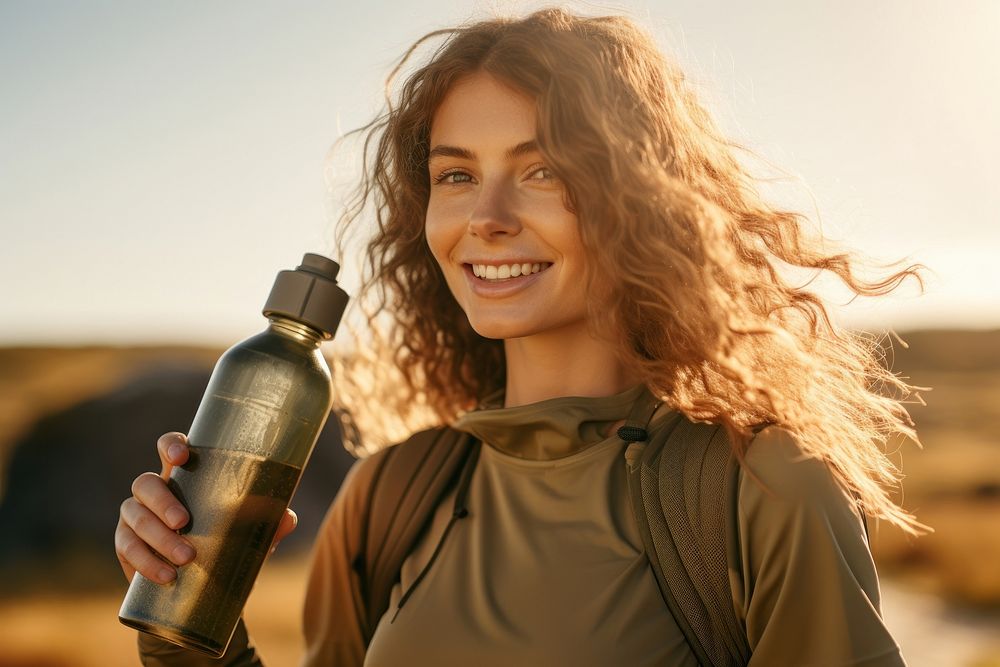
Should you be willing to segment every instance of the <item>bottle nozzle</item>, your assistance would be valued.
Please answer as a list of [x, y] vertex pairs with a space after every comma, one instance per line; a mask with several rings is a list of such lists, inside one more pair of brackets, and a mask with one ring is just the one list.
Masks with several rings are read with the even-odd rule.
[[329, 280], [335, 280], [340, 268], [339, 264], [333, 260], [321, 255], [313, 253], [306, 253], [303, 258], [302, 262], [295, 270], [313, 273]]
[[264, 316], [279, 315], [293, 319], [321, 331], [325, 338], [332, 338], [350, 298], [335, 282], [340, 268], [338, 263], [324, 256], [307, 252], [297, 269], [279, 272], [263, 310]]

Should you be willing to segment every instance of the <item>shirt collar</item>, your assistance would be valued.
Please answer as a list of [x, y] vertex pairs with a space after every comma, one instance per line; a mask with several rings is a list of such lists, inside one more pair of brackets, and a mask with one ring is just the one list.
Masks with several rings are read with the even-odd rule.
[[509, 455], [530, 460], [551, 460], [569, 456], [616, 435], [607, 431], [612, 424], [627, 418], [633, 405], [647, 390], [644, 385], [638, 385], [621, 393], [603, 397], [584, 397], [578, 396], [560, 397], [515, 407], [490, 407], [498, 403], [502, 405], [502, 393], [491, 395], [481, 407], [462, 416], [452, 425], [455, 429], [469, 433], [491, 446]]

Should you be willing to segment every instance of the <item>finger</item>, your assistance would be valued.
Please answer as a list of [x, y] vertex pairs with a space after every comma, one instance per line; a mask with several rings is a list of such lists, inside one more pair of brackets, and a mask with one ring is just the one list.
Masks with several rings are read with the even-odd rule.
[[281, 519], [277, 530], [269, 553], [273, 553], [279, 542], [292, 532], [296, 528], [298, 519], [296, 513], [290, 509], [286, 509], [284, 514]]
[[132, 530], [123, 521], [120, 516], [115, 532], [115, 547], [116, 555], [127, 580], [130, 583], [135, 573], [135, 569], [128, 560], [124, 551], [124, 546], [131, 537], [127, 534]]
[[157, 517], [159, 521], [172, 530], [178, 530], [188, 523], [189, 515], [187, 511], [167, 485], [163, 478], [151, 472], [142, 474], [134, 480], [131, 488], [134, 498]]
[[127, 578], [131, 581], [136, 571], [151, 581], [163, 584], [168, 583], [176, 577], [176, 571], [153, 553], [150, 549], [125, 522], [124, 519], [120, 519], [115, 535], [115, 546], [118, 559]]
[[173, 467], [183, 465], [187, 462], [189, 455], [188, 442], [187, 438], [184, 434], [177, 432], [169, 432], [161, 435], [157, 442], [157, 450], [161, 463], [162, 469], [160, 475], [163, 479], [168, 478]]
[[[134, 498], [129, 498], [122, 504], [120, 514], [122, 520], [145, 545], [176, 565], [182, 565], [191, 561], [195, 555], [195, 550], [189, 542], [168, 527], [154, 514]], [[141, 570], [136, 563], [132, 563], [135, 568]]]

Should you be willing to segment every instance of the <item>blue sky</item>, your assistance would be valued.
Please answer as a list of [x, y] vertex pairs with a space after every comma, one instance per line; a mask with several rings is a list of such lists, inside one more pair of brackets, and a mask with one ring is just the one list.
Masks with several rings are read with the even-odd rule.
[[[157, 3], [5, 0], [0, 9], [0, 344], [194, 342], [222, 344], [244, 337], [264, 324], [258, 313], [276, 271], [294, 265], [305, 251], [327, 251], [337, 199], [327, 181], [330, 148], [340, 133], [361, 125], [380, 107], [383, 77], [408, 44], [428, 30], [495, 13], [519, 13], [542, 5], [536, 2], [271, 2]], [[840, 314], [845, 324], [872, 327], [1000, 327], [1000, 274], [994, 262], [1000, 246], [1000, 188], [996, 186], [1000, 145], [1000, 6], [995, 0], [769, 1], [749, 3], [678, 0], [670, 2], [565, 3], [584, 12], [624, 12], [648, 28], [687, 68], [727, 131], [809, 185], [826, 233], [883, 260], [909, 256], [932, 267], [927, 296], [917, 299], [911, 289], [878, 304], [857, 303]], [[802, 209], [815, 204], [805, 190], [776, 193]], [[358, 260], [344, 257], [348, 289]], [[333, 182], [342, 185], [351, 174], [340, 167]]]

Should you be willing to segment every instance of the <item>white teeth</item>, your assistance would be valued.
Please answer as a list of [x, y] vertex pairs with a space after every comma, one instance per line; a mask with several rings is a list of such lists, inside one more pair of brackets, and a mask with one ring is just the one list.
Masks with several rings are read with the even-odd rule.
[[472, 268], [473, 274], [477, 277], [487, 280], [504, 280], [521, 276], [525, 276], [539, 272], [550, 265], [550, 263], [525, 263], [523, 264], [501, 265], [472, 264]]

